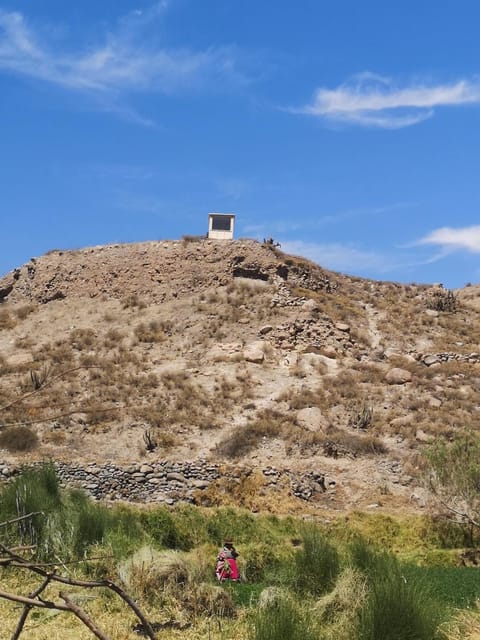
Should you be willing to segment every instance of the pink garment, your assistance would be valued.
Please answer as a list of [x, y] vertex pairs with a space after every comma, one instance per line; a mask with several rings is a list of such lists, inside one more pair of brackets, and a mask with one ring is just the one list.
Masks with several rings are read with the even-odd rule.
[[221, 557], [222, 555], [221, 553], [217, 562], [216, 571], [216, 575], [217, 579], [221, 582], [228, 580], [239, 581], [239, 572], [237, 564], [234, 558]]

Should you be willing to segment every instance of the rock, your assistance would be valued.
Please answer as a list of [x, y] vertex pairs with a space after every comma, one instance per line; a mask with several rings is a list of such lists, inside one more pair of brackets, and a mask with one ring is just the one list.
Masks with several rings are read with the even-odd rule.
[[191, 485], [197, 489], [207, 489], [210, 484], [210, 482], [206, 480], [193, 480]]
[[425, 312], [425, 314], [431, 317], [438, 317], [439, 314], [438, 311], [431, 309], [426, 309]]
[[434, 438], [430, 435], [425, 432], [421, 429], [417, 429], [415, 436], [415, 437], [418, 442], [427, 443], [432, 442]]
[[153, 472], [153, 467], [150, 465], [146, 464], [142, 464], [139, 469], [140, 473], [144, 474], [148, 474]]
[[250, 344], [244, 349], [243, 354], [244, 359], [248, 362], [260, 364], [264, 361], [265, 357], [264, 351], [267, 344], [263, 341], [257, 341]]
[[326, 345], [326, 346], [322, 348], [322, 353], [328, 358], [332, 359], [336, 359], [339, 355], [337, 349], [334, 347], [330, 345]]
[[260, 335], [264, 335], [272, 331], [273, 330], [273, 326], [269, 325], [264, 325], [266, 326], [261, 327], [259, 331], [259, 333]]
[[335, 324], [335, 328], [339, 331], [344, 332], [350, 332], [350, 325], [346, 324], [346, 323], [339, 322]]
[[431, 366], [433, 365], [441, 362], [441, 358], [437, 355], [426, 355], [422, 360], [423, 363], [427, 366]]
[[389, 384], [404, 384], [408, 382], [411, 382], [412, 378], [412, 374], [407, 370], [399, 368], [393, 368], [387, 372], [385, 380]]
[[303, 312], [304, 311], [308, 313], [313, 313], [318, 312], [320, 308], [318, 303], [314, 300], [312, 299], [308, 299], [307, 301], [303, 303], [302, 307], [301, 307]]
[[182, 483], [183, 483], [187, 482], [185, 477], [182, 473], [176, 472], [170, 472], [166, 474], [167, 481], [174, 481]]
[[323, 415], [321, 410], [317, 407], [307, 407], [302, 409], [297, 412], [297, 420], [300, 426], [310, 431], [317, 431], [322, 425], [323, 419]]
[[439, 408], [442, 406], [442, 402], [439, 398], [433, 397], [429, 399], [429, 406], [433, 408]]
[[221, 360], [225, 361], [234, 360], [237, 358], [239, 353], [241, 353], [242, 347], [242, 343], [218, 343], [209, 351], [208, 356], [211, 360]]

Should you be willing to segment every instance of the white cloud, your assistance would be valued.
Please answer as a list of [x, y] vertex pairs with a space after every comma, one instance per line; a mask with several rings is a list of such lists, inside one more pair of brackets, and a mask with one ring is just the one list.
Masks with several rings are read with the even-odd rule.
[[319, 117], [332, 123], [347, 124], [390, 129], [402, 128], [416, 124], [433, 116], [435, 107], [480, 104], [480, 81], [461, 79], [451, 84], [435, 85], [416, 83], [403, 87], [395, 86], [391, 79], [366, 72], [355, 76], [347, 82], [334, 89], [320, 88], [315, 92], [313, 102], [294, 111]]
[[121, 18], [113, 31], [105, 34], [103, 41], [92, 47], [76, 50], [61, 49], [56, 42], [45, 43], [40, 36], [27, 22], [21, 13], [0, 10], [0, 71], [26, 76], [70, 89], [89, 92], [95, 95], [111, 96], [130, 91], [155, 91], [165, 93], [198, 87], [207, 82], [222, 79], [224, 83], [228, 80], [243, 81], [241, 75], [236, 71], [232, 48], [211, 48], [197, 52], [186, 48], [168, 48], [158, 43], [158, 33], [152, 36], [150, 27], [155, 27], [167, 5], [167, 2], [158, 2], [146, 11], [135, 11]]
[[292, 241], [282, 242], [281, 249], [287, 253], [295, 255], [301, 255], [314, 261], [324, 267], [337, 271], [355, 273], [367, 269], [372, 270], [385, 271], [392, 267], [389, 262], [382, 254], [369, 251], [364, 251], [353, 246], [335, 243], [319, 244], [299, 241]]
[[469, 226], [471, 227], [457, 228], [444, 227], [435, 230], [419, 240], [414, 244], [419, 245], [433, 245], [440, 246], [444, 252], [449, 252], [457, 250], [465, 250], [472, 253], [480, 253], [480, 225]]

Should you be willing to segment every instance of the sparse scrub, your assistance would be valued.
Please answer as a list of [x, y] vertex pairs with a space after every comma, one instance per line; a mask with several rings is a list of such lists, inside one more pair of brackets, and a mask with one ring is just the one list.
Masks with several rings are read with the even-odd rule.
[[427, 307], [430, 309], [441, 312], [453, 312], [457, 310], [458, 303], [458, 299], [455, 293], [451, 290], [438, 287], [439, 288], [434, 289], [427, 300]]
[[364, 401], [363, 402], [354, 404], [351, 408], [348, 422], [348, 426], [353, 429], [365, 431], [371, 427], [374, 415], [373, 407]]
[[148, 324], [141, 323], [135, 327], [134, 332], [136, 337], [139, 342], [150, 343], [156, 343], [163, 342], [166, 337], [165, 333], [161, 327], [160, 323], [152, 319]]

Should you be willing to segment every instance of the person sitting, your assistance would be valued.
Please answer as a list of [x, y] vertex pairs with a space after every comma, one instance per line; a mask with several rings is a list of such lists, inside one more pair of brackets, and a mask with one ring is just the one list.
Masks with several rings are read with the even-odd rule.
[[228, 580], [233, 581], [239, 581], [239, 572], [236, 560], [239, 554], [235, 548], [231, 539], [226, 539], [223, 547], [219, 552], [217, 557], [216, 574], [217, 579], [221, 582]]

